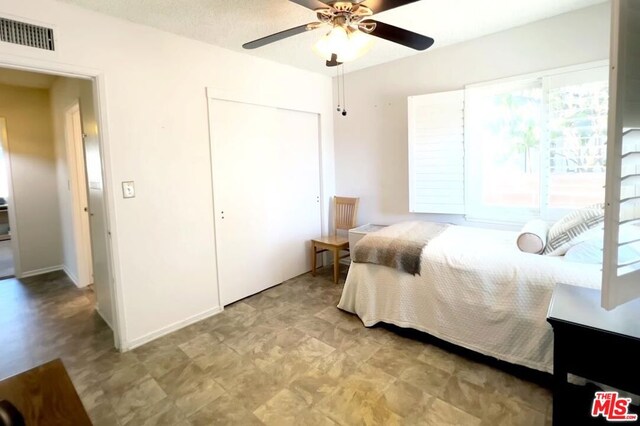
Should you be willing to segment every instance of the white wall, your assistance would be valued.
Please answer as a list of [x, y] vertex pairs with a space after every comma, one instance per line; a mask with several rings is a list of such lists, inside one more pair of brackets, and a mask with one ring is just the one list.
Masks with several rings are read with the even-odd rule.
[[411, 219], [440, 220], [463, 223], [461, 216], [440, 216], [408, 213], [407, 96], [462, 89], [466, 84], [475, 83], [605, 59], [609, 57], [610, 4], [602, 4], [470, 41], [430, 51], [398, 61], [347, 74], [346, 79], [348, 117], [335, 117], [336, 189], [339, 195], [360, 196], [359, 223], [390, 223]]
[[16, 231], [19, 244], [20, 275], [29, 275], [39, 271], [59, 268], [62, 262], [62, 249], [56, 178], [56, 170], [53, 135], [48, 90], [0, 85], [0, 115], [6, 119], [14, 200], [10, 200], [14, 205], [17, 221], [9, 225]]
[[[73, 203], [71, 191], [69, 166], [67, 157], [65, 129], [65, 114], [67, 109], [80, 99], [81, 95], [80, 84], [81, 80], [61, 77], [56, 79], [50, 90], [50, 97], [56, 160], [56, 173], [59, 202], [60, 219], [62, 235], [62, 263], [65, 271], [76, 284], [78, 284], [78, 270], [76, 246], [74, 231]], [[86, 101], [93, 102], [92, 98]]]
[[55, 82], [50, 91], [50, 97], [56, 160], [56, 182], [59, 200], [60, 223], [62, 238], [62, 263], [65, 271], [72, 280], [77, 283], [78, 277], [78, 269], [74, 236], [71, 190], [65, 142], [65, 111], [70, 105], [75, 93], [72, 88], [67, 88], [66, 79], [61, 78]]
[[[99, 14], [70, 5], [49, 0], [25, 0], [0, 3], [0, 13], [55, 26], [57, 46], [55, 54], [0, 43], [0, 63], [40, 65], [45, 68], [66, 69], [77, 67], [99, 74], [104, 84], [100, 99], [106, 106], [106, 128], [102, 129], [106, 180], [119, 307], [118, 318], [123, 323], [121, 338], [125, 347], [138, 344], [154, 336], [211, 312], [219, 305], [216, 283], [215, 254], [206, 97], [205, 87], [257, 97], [271, 96], [285, 99], [307, 110], [322, 113], [323, 175], [325, 199], [334, 193], [331, 81], [325, 77], [223, 49]], [[136, 198], [124, 200], [121, 195], [120, 182], [135, 180]]]

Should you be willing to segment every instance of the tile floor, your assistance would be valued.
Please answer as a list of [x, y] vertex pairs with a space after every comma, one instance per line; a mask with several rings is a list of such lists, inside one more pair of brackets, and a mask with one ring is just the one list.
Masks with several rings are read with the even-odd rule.
[[230, 306], [222, 313], [123, 354], [111, 349], [112, 333], [93, 309], [94, 299], [91, 290], [79, 290], [60, 272], [27, 279], [0, 281], [0, 379], [56, 357], [61, 357], [92, 419], [96, 425], [370, 425], [550, 425], [550, 392], [545, 388], [427, 343], [404, 337], [385, 328], [365, 329], [357, 317], [336, 309], [342, 286], [332, 284], [330, 269], [325, 269], [318, 277], [302, 276]]

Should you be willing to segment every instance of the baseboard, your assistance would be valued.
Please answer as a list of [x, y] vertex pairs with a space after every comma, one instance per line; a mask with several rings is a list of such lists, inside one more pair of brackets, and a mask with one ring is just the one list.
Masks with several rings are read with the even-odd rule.
[[123, 351], [127, 351], [133, 349], [158, 338], [185, 327], [202, 320], [220, 313], [223, 311], [223, 307], [218, 306], [195, 315], [183, 320], [174, 323], [155, 331], [140, 337], [124, 343]]
[[75, 275], [70, 272], [66, 265], [63, 265], [62, 269], [63, 271], [67, 276], [76, 286], [76, 287], [81, 288], [81, 287], [78, 283], [78, 279]]
[[28, 271], [26, 271], [21, 274], [20, 274], [18, 278], [25, 278], [44, 274], [57, 271], [64, 270], [64, 266], [62, 265], [58, 265], [56, 266], [44, 268]]

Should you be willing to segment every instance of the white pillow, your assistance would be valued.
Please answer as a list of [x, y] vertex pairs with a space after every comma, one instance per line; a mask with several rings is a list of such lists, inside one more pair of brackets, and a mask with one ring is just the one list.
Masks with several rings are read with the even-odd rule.
[[573, 211], [554, 224], [549, 230], [547, 244], [543, 254], [555, 256], [564, 255], [569, 248], [585, 240], [584, 233], [595, 228], [599, 228], [604, 220], [604, 205], [601, 203]]
[[[588, 239], [579, 243], [568, 249], [564, 257], [566, 261], [581, 263], [601, 264], [603, 261], [603, 235], [599, 235]], [[626, 263], [640, 259], [640, 243], [625, 245], [620, 247], [618, 253], [618, 263]], [[640, 229], [635, 226], [623, 226], [620, 230], [620, 241], [632, 241], [640, 239]]]
[[520, 250], [527, 253], [537, 254], [541, 254], [544, 250], [547, 243], [547, 238], [549, 229], [549, 225], [545, 221], [538, 219], [528, 221], [522, 229], [517, 239], [517, 245]]

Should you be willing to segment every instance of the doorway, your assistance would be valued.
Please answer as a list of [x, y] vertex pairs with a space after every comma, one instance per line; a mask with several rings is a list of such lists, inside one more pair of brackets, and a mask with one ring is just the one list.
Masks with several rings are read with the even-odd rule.
[[[8, 195], [6, 201], [14, 274], [17, 280], [61, 270], [75, 286], [95, 292], [95, 309], [114, 332], [116, 347], [118, 342], [110, 264], [110, 253], [99, 124], [96, 102], [95, 80], [91, 79], [4, 68], [0, 68], [0, 117], [4, 118], [0, 124], [2, 163], [7, 165], [3, 176], [7, 176]], [[0, 277], [2, 273], [2, 179], [0, 175]]]
[[15, 272], [14, 263], [14, 250], [11, 239], [11, 221], [9, 216], [8, 201], [10, 199], [9, 190], [9, 178], [10, 174], [8, 158], [6, 154], [8, 149], [7, 144], [6, 119], [0, 116], [0, 280], [6, 278], [13, 277]]

